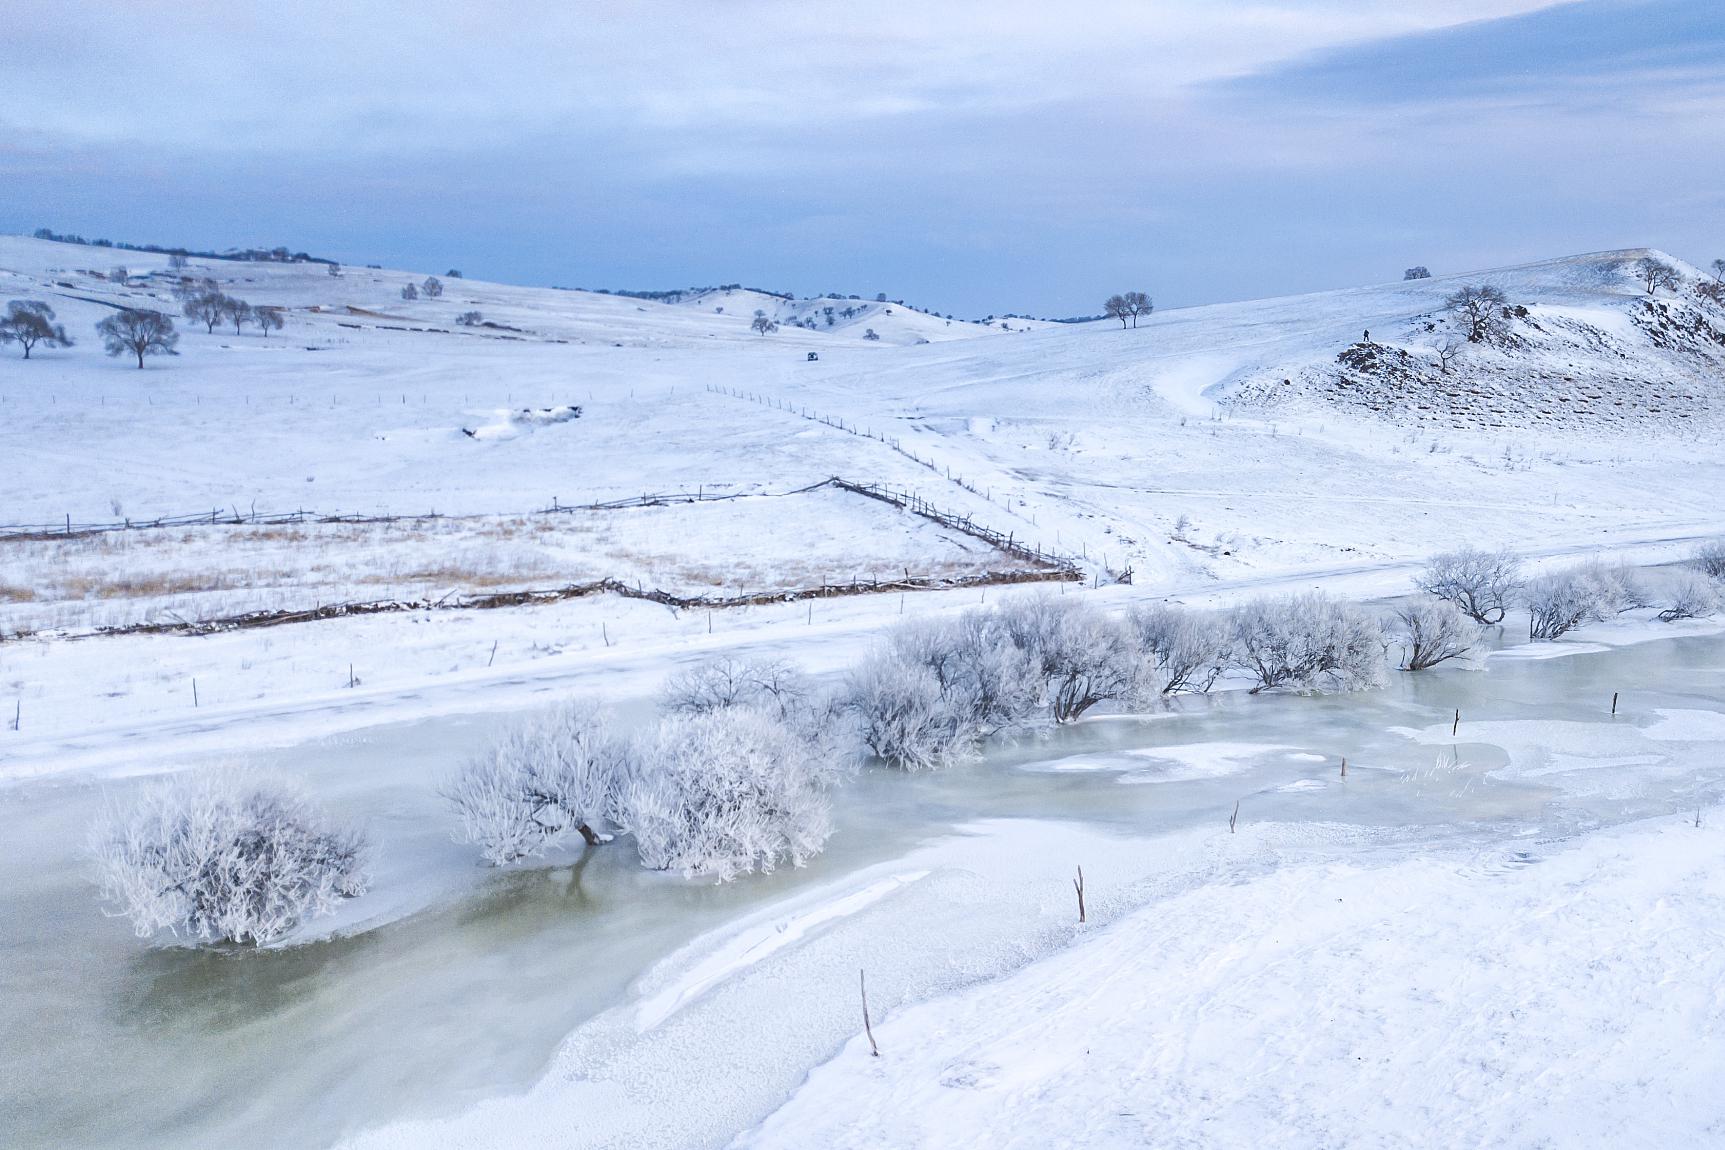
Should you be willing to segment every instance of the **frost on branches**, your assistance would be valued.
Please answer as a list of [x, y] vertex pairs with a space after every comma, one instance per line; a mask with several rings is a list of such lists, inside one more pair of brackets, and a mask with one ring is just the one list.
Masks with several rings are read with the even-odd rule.
[[145, 938], [162, 931], [203, 942], [264, 943], [280, 938], [307, 919], [330, 912], [342, 900], [363, 894], [368, 884], [362, 869], [368, 853], [365, 837], [356, 830], [334, 826], [308, 800], [281, 786], [221, 778], [179, 780], [146, 789], [130, 809], [109, 811], [95, 829], [91, 840], [101, 895]]
[[488, 863], [503, 865], [543, 853], [574, 832], [590, 845], [601, 841], [597, 828], [606, 825], [625, 754], [624, 746], [611, 735], [605, 715], [592, 705], [571, 702], [510, 730], [468, 764], [441, 791], [459, 818], [458, 839], [478, 845]]
[[633, 836], [642, 862], [647, 867], [726, 879], [752, 871], [771, 872], [781, 861], [800, 866], [820, 851], [831, 832], [829, 789], [840, 768], [822, 749], [775, 715], [743, 705], [666, 718], [634, 744], [628, 769], [619, 787], [616, 807], [620, 825]]
[[1256, 680], [1252, 693], [1277, 686], [1312, 690], [1353, 690], [1381, 685], [1384, 675], [1384, 641], [1380, 624], [1368, 611], [1318, 592], [1283, 597], [1256, 599], [1232, 611], [1231, 626], [1234, 664]]

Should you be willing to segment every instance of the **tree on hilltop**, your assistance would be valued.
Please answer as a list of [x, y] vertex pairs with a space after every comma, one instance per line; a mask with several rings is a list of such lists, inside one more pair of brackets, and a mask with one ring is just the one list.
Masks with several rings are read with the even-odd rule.
[[1670, 264], [1649, 255], [1639, 258], [1634, 265], [1635, 275], [1643, 284], [1648, 294], [1655, 294], [1658, 288], [1663, 287], [1673, 290], [1678, 288], [1680, 281], [1676, 268]]

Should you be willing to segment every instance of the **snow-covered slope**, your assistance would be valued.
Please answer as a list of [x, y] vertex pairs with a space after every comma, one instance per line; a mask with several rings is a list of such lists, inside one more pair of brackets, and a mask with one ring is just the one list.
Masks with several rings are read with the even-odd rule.
[[[287, 307], [287, 328], [267, 336], [183, 325], [177, 357], [152, 360], [144, 372], [102, 355], [91, 326], [118, 305], [173, 309], [165, 257], [13, 238], [0, 239], [0, 297], [48, 300], [80, 344], [22, 360], [0, 348], [0, 522], [87, 521], [229, 507], [265, 511], [500, 513], [671, 490], [783, 491], [838, 475], [899, 485], [987, 525], [1151, 587], [1410, 558], [1462, 540], [1547, 546], [1606, 540], [1627, 529], [1691, 533], [1721, 526], [1719, 428], [1724, 310], [1700, 293], [1701, 277], [1685, 266], [1682, 288], [1650, 298], [1630, 272], [1641, 251], [1608, 252], [1506, 269], [1303, 296], [1160, 312], [1131, 330], [1109, 321], [1007, 332], [870, 301], [792, 301], [742, 290], [664, 302], [446, 278], [442, 298], [401, 299], [417, 272], [194, 260], [190, 271], [256, 303]], [[1514, 311], [1501, 344], [1471, 346], [1446, 374], [1428, 348], [1446, 296], [1468, 283], [1500, 287]], [[697, 528], [679, 534], [680, 563], [710, 562], [717, 535]], [[519, 425], [507, 412], [580, 404], [579, 420]], [[748, 327], [757, 306], [782, 323], [765, 337]], [[122, 260], [133, 274], [124, 286], [105, 277]], [[492, 327], [456, 324], [470, 310]]]

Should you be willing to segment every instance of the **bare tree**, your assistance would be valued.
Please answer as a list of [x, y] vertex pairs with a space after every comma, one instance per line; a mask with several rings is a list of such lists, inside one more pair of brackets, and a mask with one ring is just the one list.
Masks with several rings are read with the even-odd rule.
[[332, 261], [327, 266], [327, 274], [331, 277], [340, 277], [342, 269], [338, 262]]
[[440, 280], [434, 276], [428, 276], [421, 286], [421, 290], [426, 298], [439, 298], [443, 292], [443, 286]]
[[417, 300], [420, 294], [418, 289], [413, 283], [408, 283], [401, 288], [401, 298], [408, 301]]
[[279, 330], [284, 326], [283, 311], [281, 307], [270, 305], [257, 306], [253, 311], [252, 317], [266, 339], [271, 330]]
[[14, 300], [9, 303], [6, 315], [0, 319], [0, 343], [17, 342], [22, 345], [25, 359], [29, 359], [34, 346], [39, 343], [49, 347], [70, 347], [73, 341], [66, 335], [64, 327], [53, 322], [55, 314], [50, 306], [44, 302], [31, 300]]
[[1494, 625], [1502, 621], [1512, 598], [1522, 585], [1520, 560], [1510, 551], [1487, 552], [1471, 547], [1464, 547], [1458, 550], [1433, 555], [1414, 581], [1418, 589], [1454, 604], [1471, 619], [1485, 625]]
[[481, 325], [484, 321], [482, 313], [476, 310], [470, 310], [459, 315], [456, 320], [457, 325], [472, 327]]
[[187, 255], [183, 252], [177, 251], [169, 254], [168, 263], [169, 270], [179, 271], [184, 269], [187, 265]]
[[446, 273], [446, 278], [457, 279], [463, 278], [463, 273], [458, 269], [451, 268]]
[[228, 296], [223, 302], [221, 309], [223, 317], [234, 325], [236, 335], [241, 334], [242, 326], [254, 318], [254, 308], [244, 300]]
[[1444, 332], [1432, 346], [1432, 350], [1438, 356], [1441, 372], [1448, 373], [1467, 345], [1468, 340], [1453, 332]]
[[1725, 259], [1716, 259], [1712, 261], [1711, 268], [1715, 275], [1715, 283], [1725, 283]]
[[116, 266], [110, 270], [108, 277], [111, 282], [119, 284], [125, 284], [128, 280], [130, 276], [129, 269], [124, 266]]
[[751, 324], [751, 329], [763, 336], [769, 332], [777, 330], [778, 326], [762, 309], [756, 309]]
[[863, 338], [870, 341], [877, 341], [881, 338], [875, 330], [871, 328], [866, 328]]
[[1491, 285], [1468, 285], [1459, 289], [1445, 300], [1445, 309], [1461, 326], [1468, 341], [1473, 343], [1488, 342], [1506, 333], [1508, 328], [1501, 314], [1508, 301], [1501, 290]]
[[183, 307], [183, 313], [186, 318], [206, 324], [207, 333], [213, 334], [214, 327], [225, 319], [228, 297], [218, 291], [206, 291], [188, 298]]
[[1416, 600], [1395, 611], [1395, 637], [1402, 643], [1404, 650], [1403, 670], [1420, 671], [1468, 653], [1479, 641], [1479, 626], [1467, 618], [1454, 604], [1444, 600]]
[[154, 310], [124, 309], [101, 320], [95, 327], [103, 338], [106, 354], [117, 357], [128, 352], [136, 356], [138, 369], [143, 369], [145, 356], [161, 354], [174, 355], [178, 337], [170, 317]]
[[1124, 295], [1117, 294], [1109, 297], [1104, 304], [1104, 314], [1109, 318], [1119, 319], [1124, 329], [1127, 325], [1130, 312]]
[[1635, 275], [1643, 284], [1648, 294], [1655, 294], [1660, 287], [1676, 290], [1680, 284], [1677, 268], [1648, 254], [1637, 260], [1634, 266]]
[[1128, 314], [1131, 318], [1131, 327], [1137, 327], [1139, 317], [1147, 317], [1153, 313], [1154, 307], [1152, 300], [1146, 293], [1139, 291], [1130, 291], [1123, 294], [1123, 300]]
[[1418, 280], [1423, 279], [1430, 278], [1431, 274], [1427, 268], [1423, 265], [1417, 265], [1404, 270], [1404, 281]]

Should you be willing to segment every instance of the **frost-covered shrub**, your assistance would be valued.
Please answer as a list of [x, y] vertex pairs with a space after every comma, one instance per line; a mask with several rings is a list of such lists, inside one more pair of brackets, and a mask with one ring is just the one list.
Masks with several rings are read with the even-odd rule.
[[1615, 594], [1604, 580], [1593, 578], [1589, 571], [1574, 571], [1542, 577], [1529, 583], [1525, 591], [1526, 604], [1530, 613], [1529, 640], [1552, 640], [1588, 622], [1599, 621], [1616, 612], [1606, 597]]
[[1155, 605], [1134, 609], [1128, 617], [1141, 652], [1153, 665], [1164, 694], [1209, 691], [1227, 665], [1229, 649], [1229, 632], [1226, 620], [1214, 614], [1193, 612], [1165, 605]]
[[973, 719], [943, 691], [941, 682], [929, 668], [890, 648], [874, 653], [849, 674], [845, 700], [855, 718], [859, 740], [878, 758], [909, 771], [945, 767], [970, 755], [981, 733]]
[[694, 715], [737, 706], [751, 706], [783, 715], [810, 705], [814, 694], [805, 676], [783, 660], [743, 660], [722, 656], [676, 674], [668, 680], [661, 695], [661, 706], [667, 713]]
[[1385, 663], [1382, 629], [1375, 617], [1361, 608], [1318, 592], [1275, 598], [1258, 598], [1234, 610], [1230, 616], [1232, 665], [1250, 673], [1257, 681], [1252, 693], [1268, 688], [1286, 686], [1312, 690], [1353, 690], [1382, 685]]
[[1028, 656], [1041, 675], [1051, 717], [1057, 722], [1072, 722], [1096, 704], [1107, 701], [1135, 703], [1157, 693], [1151, 666], [1144, 660], [1133, 630], [1124, 623], [1082, 602], [1041, 595], [1013, 602], [1000, 610], [1000, 628], [1016, 647]]
[[1402, 669], [1412, 671], [1424, 670], [1447, 660], [1465, 655], [1478, 644], [1480, 627], [1452, 603], [1444, 600], [1411, 602], [1395, 612], [1395, 635], [1405, 649]]
[[599, 842], [615, 798], [627, 748], [611, 734], [605, 715], [590, 704], [570, 703], [525, 722], [506, 733], [465, 765], [440, 791], [459, 816], [458, 840], [478, 844], [483, 858], [498, 866], [536, 855], [561, 842], [572, 830], [590, 844]]
[[727, 879], [756, 870], [769, 873], [782, 861], [800, 866], [821, 850], [831, 831], [828, 790], [838, 773], [816, 747], [777, 717], [749, 707], [731, 707], [690, 715], [669, 715], [636, 742], [618, 792], [616, 807], [619, 824], [633, 836], [644, 866]]
[[1583, 568], [1577, 575], [1591, 587], [1602, 619], [1630, 610], [1651, 607], [1653, 603], [1652, 596], [1635, 572], [1626, 565], [1608, 567], [1595, 562]]
[[101, 896], [127, 917], [140, 938], [165, 930], [194, 940], [257, 944], [276, 940], [307, 919], [330, 912], [341, 900], [363, 894], [368, 884], [363, 869], [369, 848], [360, 831], [333, 825], [307, 799], [280, 785], [218, 777], [174, 781], [147, 788], [129, 809], [109, 811], [95, 828], [91, 841]]
[[1685, 619], [1706, 618], [1716, 613], [1719, 607], [1719, 594], [1709, 582], [1693, 577], [1688, 577], [1679, 581], [1674, 588], [1668, 606], [1660, 611], [1658, 617], [1661, 621], [1672, 622]]
[[1725, 581], [1725, 540], [1717, 540], [1700, 545], [1695, 551], [1692, 562], [1707, 577], [1714, 580]]
[[1455, 604], [1468, 617], [1485, 626], [1501, 623], [1517, 591], [1523, 584], [1520, 560], [1509, 551], [1486, 552], [1472, 547], [1465, 547], [1458, 550], [1432, 555], [1414, 583], [1420, 590]]
[[1044, 704], [1045, 687], [1040, 663], [1033, 653], [1015, 642], [1000, 611], [972, 610], [953, 619], [924, 621], [905, 625], [893, 631], [889, 641], [892, 651], [907, 662], [925, 668], [932, 674], [946, 705], [980, 736], [1019, 727], [1037, 716]]

